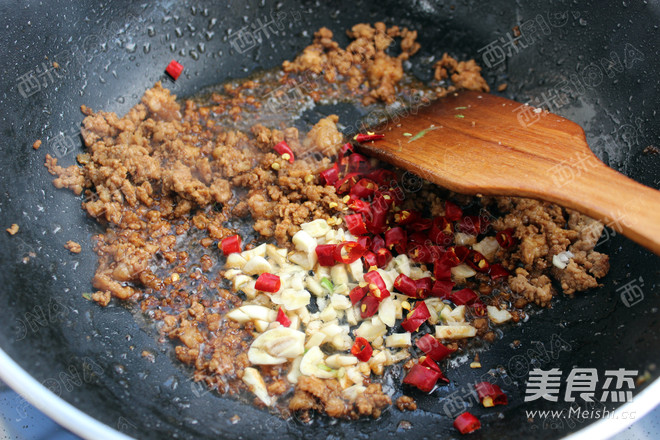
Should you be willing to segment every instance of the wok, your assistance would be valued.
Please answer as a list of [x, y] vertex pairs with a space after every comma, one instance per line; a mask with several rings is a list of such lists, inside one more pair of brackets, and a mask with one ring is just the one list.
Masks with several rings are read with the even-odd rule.
[[[80, 198], [54, 188], [43, 164], [47, 152], [69, 166], [82, 148], [79, 134], [81, 104], [122, 114], [137, 102], [144, 91], [163, 76], [164, 67], [175, 57], [186, 67], [183, 76], [166, 85], [181, 97], [190, 96], [203, 87], [279, 65], [305, 47], [318, 27], [329, 26], [345, 44], [344, 30], [356, 23], [382, 21], [418, 29], [422, 50], [411, 69], [420, 79], [430, 79], [432, 59], [445, 51], [462, 58], [477, 57], [491, 86], [508, 83], [504, 96], [541, 105], [584, 126], [593, 151], [610, 166], [651, 187], [659, 187], [660, 155], [642, 153], [650, 145], [658, 145], [660, 126], [657, 116], [660, 100], [660, 6], [659, 2], [482, 1], [436, 1], [236, 2], [104, 2], [49, 1], [0, 4], [2, 66], [2, 138], [0, 211], [1, 225], [20, 224], [18, 235], [1, 234], [0, 348], [3, 361], [0, 376], [29, 401], [79, 435], [90, 438], [221, 438], [295, 438], [305, 436], [336, 438], [409, 438], [458, 436], [445, 412], [448, 397], [484, 373], [465, 364], [447, 371], [454, 384], [418, 399], [419, 411], [403, 413], [391, 408], [378, 420], [340, 421], [317, 418], [309, 427], [294, 419], [284, 420], [245, 403], [207, 391], [190, 380], [192, 373], [175, 360], [170, 342], [162, 341], [142, 316], [121, 303], [102, 308], [85, 299], [97, 259], [88, 245], [76, 256], [62, 247], [68, 239], [87, 244], [102, 229], [80, 210]], [[604, 438], [632, 423], [633, 419], [568, 421], [528, 420], [526, 409], [568, 409], [567, 402], [524, 401], [525, 383], [532, 368], [557, 368], [567, 374], [573, 367], [638, 370], [649, 379], [635, 387], [635, 399], [621, 410], [635, 411], [638, 419], [660, 401], [657, 365], [659, 359], [659, 258], [617, 234], [612, 224], [598, 248], [611, 256], [612, 269], [601, 287], [569, 299], [560, 297], [524, 325], [513, 326], [480, 357], [486, 368], [502, 366], [506, 374], [497, 377], [509, 396], [509, 406], [488, 410], [472, 407], [485, 426], [472, 438], [558, 438], [578, 431], [579, 438]], [[261, 42], [236, 41], [239, 29], [253, 29], [275, 19], [284, 28], [261, 36]], [[537, 21], [535, 40], [510, 45], [514, 26]], [[323, 113], [338, 112], [346, 119], [360, 116], [347, 105], [307, 112], [311, 122]], [[633, 297], [622, 301], [623, 286], [636, 286]], [[153, 364], [141, 356], [144, 349], [156, 354]], [[44, 141], [38, 152], [31, 148], [36, 138]], [[234, 424], [228, 420], [236, 413], [241, 420]], [[513, 340], [522, 340], [521, 348], [513, 348]]]

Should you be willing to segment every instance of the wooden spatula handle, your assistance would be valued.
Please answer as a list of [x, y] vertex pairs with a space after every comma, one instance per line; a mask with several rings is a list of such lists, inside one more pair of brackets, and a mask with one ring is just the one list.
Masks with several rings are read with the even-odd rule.
[[556, 178], [557, 190], [550, 195], [544, 195], [543, 198], [552, 198], [554, 202], [579, 211], [599, 220], [616, 232], [624, 235], [645, 247], [660, 255], [660, 191], [645, 186], [608, 167], [594, 157], [587, 166], [568, 169]]

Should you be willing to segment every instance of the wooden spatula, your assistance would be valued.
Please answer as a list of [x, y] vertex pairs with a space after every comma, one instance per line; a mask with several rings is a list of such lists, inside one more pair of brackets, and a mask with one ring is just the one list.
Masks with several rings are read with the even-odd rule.
[[361, 148], [370, 154], [402, 168], [409, 170], [430, 181], [459, 193], [470, 194], [521, 196], [547, 200], [589, 215], [660, 255], [660, 192], [638, 183], [606, 166], [589, 149], [583, 129], [578, 125], [562, 117], [489, 94], [465, 91], [447, 96], [419, 109], [398, 121], [391, 121], [373, 129], [377, 132], [386, 134], [384, 139], [362, 144]]

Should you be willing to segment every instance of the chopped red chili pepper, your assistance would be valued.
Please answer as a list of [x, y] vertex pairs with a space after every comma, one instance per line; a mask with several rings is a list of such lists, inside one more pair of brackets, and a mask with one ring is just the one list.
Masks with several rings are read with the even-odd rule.
[[420, 220], [421, 215], [418, 211], [410, 210], [403, 210], [394, 214], [394, 221], [398, 224], [402, 226], [408, 225], [416, 221]]
[[342, 146], [340, 150], [339, 157], [340, 160], [346, 155], [354, 152], [354, 147], [349, 141]]
[[455, 351], [450, 349], [441, 343], [434, 337], [430, 334], [426, 334], [420, 338], [416, 342], [416, 346], [421, 350], [431, 359], [437, 362], [441, 361], [453, 353]]
[[416, 298], [423, 299], [428, 297], [431, 289], [432, 289], [433, 282], [431, 277], [426, 277], [415, 280], [416, 290]]
[[443, 253], [442, 249], [440, 247], [431, 245], [423, 244], [415, 244], [408, 250], [408, 254], [414, 261], [422, 263], [431, 263], [439, 258]]
[[489, 274], [491, 278], [491, 279], [496, 280], [501, 278], [505, 278], [511, 275], [509, 271], [504, 268], [501, 263], [497, 263], [490, 265]]
[[497, 405], [507, 405], [508, 401], [507, 397], [503, 392], [500, 387], [494, 384], [487, 382], [481, 382], [474, 385], [478, 395], [481, 402], [484, 407], [491, 407]]
[[463, 213], [461, 208], [457, 205], [452, 202], [447, 200], [445, 203], [445, 216], [448, 220], [453, 221], [458, 221], [462, 217]]
[[378, 260], [376, 254], [370, 251], [366, 251], [363, 257], [365, 261], [365, 268], [368, 272], [372, 268], [377, 268], [378, 266]]
[[370, 249], [372, 240], [370, 236], [363, 236], [356, 237], [356, 241], [362, 246], [366, 249]]
[[425, 302], [421, 301], [417, 303], [414, 309], [410, 312], [405, 320], [401, 322], [401, 326], [407, 331], [411, 333], [416, 332], [423, 323], [430, 317], [430, 313], [427, 306], [426, 306]]
[[256, 281], [255, 285], [255, 289], [261, 291], [271, 293], [275, 293], [280, 289], [281, 285], [281, 281], [279, 276], [273, 274], [267, 273], [262, 273]]
[[368, 172], [370, 166], [368, 158], [362, 155], [357, 153], [352, 153], [348, 158], [348, 168], [349, 172], [355, 172], [364, 173]]
[[451, 382], [444, 375], [442, 371], [435, 361], [430, 358], [431, 357], [425, 356], [419, 363], [419, 364], [432, 370], [436, 372], [440, 375], [437, 379], [447, 383]]
[[171, 61], [166, 68], [166, 72], [176, 81], [181, 74], [184, 68], [182, 65], [175, 60], [171, 60]]
[[283, 326], [285, 327], [289, 327], [291, 325], [291, 321], [281, 307], [279, 307], [276, 320], [278, 322]]
[[479, 252], [474, 250], [470, 250], [465, 262], [468, 265], [478, 272], [488, 272], [490, 265], [484, 256]]
[[456, 266], [464, 262], [468, 255], [471, 250], [464, 246], [453, 246], [448, 248], [443, 256], [443, 260], [444, 260], [452, 266]]
[[480, 316], [485, 316], [487, 313], [487, 309], [485, 305], [479, 300], [475, 300], [470, 306], [472, 309], [475, 315]]
[[462, 218], [458, 224], [457, 228], [462, 232], [468, 234], [478, 236], [482, 231], [483, 226], [482, 223], [482, 218], [478, 216], [470, 215]]
[[355, 214], [349, 214], [344, 216], [348, 231], [355, 236], [363, 235], [367, 233], [366, 225], [363, 218], [362, 214], [357, 213]]
[[366, 222], [368, 231], [374, 234], [379, 234], [384, 231], [389, 213], [389, 206], [383, 195], [377, 191], [370, 206], [370, 214], [367, 218]]
[[335, 185], [339, 178], [339, 172], [338, 165], [336, 162], [332, 167], [321, 172], [320, 175], [325, 185]]
[[351, 353], [361, 361], [366, 362], [372, 357], [373, 349], [369, 343], [365, 338], [361, 337], [357, 337], [354, 344], [351, 349]]
[[360, 305], [361, 318], [365, 319], [374, 315], [378, 310], [380, 302], [378, 298], [370, 295], [367, 295], [362, 298]]
[[357, 173], [349, 173], [341, 179], [337, 181], [334, 185], [338, 194], [343, 194], [347, 192], [360, 180], [361, 174]]
[[357, 213], [367, 214], [371, 215], [371, 211], [370, 204], [362, 200], [356, 199], [350, 199], [348, 205], [350, 209]]
[[403, 380], [403, 383], [414, 386], [424, 392], [429, 393], [435, 386], [442, 373], [420, 364], [415, 364], [409, 371]]
[[438, 280], [451, 280], [451, 267], [450, 263], [446, 260], [441, 259], [439, 260], [435, 260], [433, 269], [434, 277]]
[[370, 248], [372, 252], [377, 252], [380, 248], [385, 248], [386, 244], [385, 240], [379, 235], [375, 235], [372, 239], [371, 246]]
[[389, 186], [393, 182], [397, 182], [397, 177], [395, 173], [389, 170], [384, 169], [380, 168], [369, 173], [366, 177], [376, 182], [381, 186]]
[[412, 229], [408, 229], [408, 240], [410, 243], [419, 244], [424, 244], [427, 240], [428, 242], [428, 235], [423, 232], [412, 232]]
[[352, 304], [354, 305], [358, 303], [364, 298], [367, 293], [367, 291], [365, 288], [357, 286], [350, 291], [349, 296], [350, 299]]
[[350, 264], [362, 257], [367, 250], [358, 243], [354, 241], [341, 242], [342, 243], [335, 246], [334, 253], [334, 259], [338, 262], [346, 264]]
[[432, 224], [432, 219], [423, 218], [422, 219], [416, 220], [412, 222], [409, 224], [407, 229], [410, 231], [425, 231], [431, 228]]
[[415, 281], [406, 275], [402, 273], [397, 276], [394, 282], [394, 286], [397, 290], [405, 295], [412, 297], [415, 297], [417, 287]]
[[370, 133], [364, 134], [360, 133], [360, 134], [355, 135], [353, 139], [357, 142], [360, 143], [379, 140], [384, 138], [386, 136], [383, 134], [377, 134], [369, 132]]
[[481, 428], [480, 422], [475, 416], [468, 412], [465, 412], [460, 415], [454, 420], [453, 425], [461, 434], [467, 434], [475, 431]]
[[367, 178], [363, 178], [358, 181], [355, 184], [350, 190], [350, 194], [352, 198], [358, 198], [362, 199], [371, 197], [377, 189], [378, 185], [373, 181]]
[[501, 247], [505, 249], [509, 249], [515, 246], [517, 241], [513, 234], [514, 232], [513, 228], [509, 228], [498, 232], [495, 236], [498, 243]]
[[391, 295], [387, 289], [386, 285], [379, 272], [374, 270], [364, 274], [364, 280], [368, 283], [368, 287], [369, 293], [380, 301]]
[[386, 267], [393, 257], [392, 254], [387, 248], [384, 247], [377, 250], [375, 254], [376, 255], [377, 267], [382, 268]]
[[294, 154], [292, 150], [287, 143], [283, 140], [278, 143], [273, 147], [276, 152], [281, 155], [288, 154], [289, 156], [288, 161], [291, 163], [295, 162], [294, 161]]
[[318, 245], [315, 249], [319, 264], [326, 267], [333, 266], [336, 264], [335, 256], [334, 256], [336, 245], [328, 244], [324, 244], [322, 245]]
[[430, 296], [444, 299], [448, 299], [451, 293], [451, 291], [455, 284], [454, 282], [447, 280], [436, 280], [433, 285], [430, 291]]
[[236, 235], [224, 238], [221, 242], [221, 249], [224, 255], [226, 256], [233, 253], [241, 252], [242, 241], [240, 235]]
[[390, 249], [394, 248], [397, 253], [401, 254], [406, 252], [407, 244], [407, 235], [404, 229], [398, 226], [385, 231], [385, 239], [386, 247]]
[[396, 206], [401, 203], [405, 199], [405, 195], [403, 191], [398, 185], [394, 187], [386, 190], [382, 192], [391, 207]]
[[450, 295], [450, 299], [454, 304], [459, 305], [464, 305], [473, 303], [478, 297], [476, 293], [472, 290], [468, 288], [465, 288], [458, 291], [454, 292]]
[[429, 234], [429, 237], [434, 243], [445, 246], [452, 245], [454, 236], [453, 233], [453, 224], [445, 217], [435, 217], [433, 220], [431, 230]]

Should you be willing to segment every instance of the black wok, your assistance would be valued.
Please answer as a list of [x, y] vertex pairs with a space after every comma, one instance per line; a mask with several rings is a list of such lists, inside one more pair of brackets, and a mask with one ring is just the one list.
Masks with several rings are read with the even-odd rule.
[[[544, 102], [546, 107], [582, 125], [596, 154], [612, 167], [655, 189], [660, 183], [660, 155], [642, 152], [648, 145], [659, 145], [660, 69], [660, 6], [659, 2], [601, 2], [421, 1], [253, 2], [139, 3], [121, 0], [109, 2], [4, 2], [0, 6], [2, 69], [0, 212], [3, 228], [15, 222], [21, 226], [18, 235], [1, 234], [0, 346], [4, 352], [0, 376], [31, 402], [76, 433], [93, 438], [118, 438], [120, 432], [139, 438], [255, 438], [272, 437], [385, 438], [457, 437], [446, 414], [447, 397], [485, 372], [463, 365], [447, 372], [455, 384], [418, 399], [420, 410], [409, 414], [390, 409], [379, 419], [353, 422], [318, 419], [308, 427], [295, 420], [286, 421], [243, 403], [208, 392], [189, 381], [192, 373], [175, 360], [169, 342], [162, 342], [142, 317], [120, 304], [102, 308], [82, 297], [88, 291], [97, 259], [88, 245], [80, 255], [71, 255], [63, 246], [68, 239], [87, 244], [100, 227], [80, 210], [80, 198], [54, 188], [43, 165], [45, 153], [60, 157], [61, 164], [71, 164], [82, 147], [79, 137], [80, 105], [124, 114], [161, 75], [172, 57], [186, 65], [183, 77], [167, 86], [180, 96], [192, 95], [200, 88], [275, 66], [292, 57], [310, 42], [313, 30], [326, 25], [344, 39], [343, 30], [358, 22], [386, 21], [419, 30], [423, 50], [413, 71], [422, 79], [430, 79], [430, 56], [440, 57], [444, 50], [458, 57], [476, 58], [484, 67], [490, 85], [509, 83], [504, 95], [519, 101]], [[612, 268], [602, 287], [570, 299], [560, 297], [525, 325], [511, 327], [480, 359], [487, 368], [502, 366], [507, 374], [496, 378], [509, 395], [509, 406], [488, 410], [472, 407], [485, 426], [472, 438], [557, 438], [579, 430], [593, 438], [607, 437], [633, 420], [561, 421], [528, 420], [526, 409], [568, 409], [569, 403], [540, 401], [524, 403], [525, 383], [532, 368], [559, 368], [566, 374], [574, 367], [605, 369], [625, 368], [648, 373], [647, 380], [637, 386], [631, 407], [638, 419], [660, 401], [657, 365], [659, 360], [659, 258], [610, 230], [598, 248], [611, 255]], [[254, 46], [234, 40], [238, 29], [274, 18], [285, 27]], [[514, 26], [538, 18], [537, 37], [517, 46], [504, 46]], [[639, 287], [624, 305], [620, 288], [632, 282]], [[494, 41], [501, 49], [486, 56], [482, 49]], [[157, 354], [154, 363], [148, 362], [141, 354], [145, 349]], [[340, 108], [309, 113], [310, 121], [323, 112], [345, 111]], [[42, 148], [34, 152], [32, 142], [42, 138]], [[237, 424], [228, 421], [235, 413], [241, 416]], [[523, 341], [520, 349], [511, 348], [514, 340]], [[411, 422], [409, 430], [399, 423], [403, 420]], [[51, 61], [61, 64], [53, 71]]]

